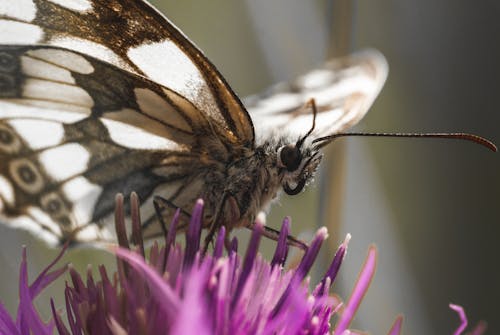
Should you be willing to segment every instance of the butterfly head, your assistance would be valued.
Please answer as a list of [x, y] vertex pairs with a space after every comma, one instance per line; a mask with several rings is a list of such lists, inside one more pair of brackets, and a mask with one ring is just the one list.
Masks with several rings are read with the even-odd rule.
[[303, 189], [313, 177], [321, 160], [322, 155], [319, 151], [304, 145], [305, 137], [294, 143], [284, 145], [279, 148], [277, 154], [277, 164], [283, 171], [284, 175], [282, 184], [285, 192], [290, 195], [295, 195], [301, 192]]
[[283, 169], [284, 173], [284, 177], [282, 183], [284, 191], [289, 195], [295, 195], [301, 192], [306, 185], [311, 181], [321, 161], [322, 155], [316, 146], [307, 145], [309, 137], [312, 135], [316, 125], [316, 119], [317, 111], [314, 99], [311, 99], [306, 106], [311, 106], [313, 113], [312, 126], [306, 134], [298, 139], [296, 143], [289, 143], [282, 146], [278, 149], [277, 156], [277, 163], [279, 168]]

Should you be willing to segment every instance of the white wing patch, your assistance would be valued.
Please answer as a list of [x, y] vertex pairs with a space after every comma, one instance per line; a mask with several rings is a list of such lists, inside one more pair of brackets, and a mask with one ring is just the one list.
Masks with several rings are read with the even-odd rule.
[[62, 68], [46, 62], [36, 59], [24, 56], [21, 56], [21, 63], [23, 71], [27, 76], [36, 77], [42, 79], [46, 79], [64, 82], [67, 83], [76, 84], [74, 79], [69, 71]]
[[43, 48], [41, 49], [31, 50], [25, 53], [34, 58], [47, 62], [42, 66], [56, 65], [64, 69], [75, 72], [83, 74], [91, 74], [94, 70], [93, 66], [83, 57], [75, 53], [69, 52], [63, 50], [57, 49], [53, 49]]
[[47, 0], [53, 3], [57, 4], [65, 8], [83, 13], [91, 11], [93, 9], [91, 1], [83, 0]]
[[154, 118], [162, 121], [186, 132], [192, 132], [190, 125], [180, 116], [178, 112], [161, 97], [156, 93], [150, 90], [142, 88], [136, 88], [134, 91], [137, 102], [142, 112]]
[[73, 204], [73, 211], [75, 218], [75, 223], [84, 223], [91, 222], [94, 207], [102, 192], [102, 187], [89, 182], [86, 178], [79, 176], [63, 184], [62, 190], [65, 195]]
[[96, 246], [99, 241], [109, 242], [116, 241], [116, 235], [112, 234], [110, 230], [106, 229], [102, 229], [102, 228], [96, 225], [87, 225], [82, 229], [77, 232], [75, 239], [79, 243], [91, 243], [92, 246]]
[[165, 41], [137, 46], [128, 50], [127, 54], [130, 60], [135, 64], [149, 77], [153, 80], [171, 89], [192, 101], [197, 99], [204, 84], [200, 71], [185, 55], [183, 51], [173, 42], [169, 40]]
[[55, 222], [43, 211], [38, 207], [30, 206], [27, 211], [29, 215], [33, 218], [39, 223], [48, 228], [57, 234], [61, 234], [61, 227]]
[[[118, 112], [114, 111], [114, 112], [105, 113], [102, 119], [103, 123], [106, 124], [107, 120], [112, 120], [118, 122], [122, 124], [127, 124], [136, 127], [133, 125], [139, 125], [142, 129], [150, 134], [158, 137], [167, 138], [171, 137], [172, 135], [165, 126], [153, 119], [147, 116], [148, 115], [141, 114], [134, 110], [128, 109], [123, 109]], [[179, 143], [183, 143], [188, 144], [193, 139], [189, 136], [180, 137], [180, 135], [177, 139]], [[128, 143], [127, 146], [132, 144], [133, 143]], [[111, 123], [114, 125], [115, 123]]]
[[49, 96], [51, 101], [58, 103], [77, 104], [77, 105], [91, 108], [93, 106], [94, 102], [90, 95], [83, 89], [77, 86], [66, 84], [64, 83], [52, 82], [40, 79], [28, 78], [23, 86], [22, 96], [29, 99], [46, 100]]
[[3, 15], [30, 22], [35, 18], [36, 14], [36, 7], [33, 0], [12, 0], [8, 1], [4, 1], [0, 2], [0, 16]]
[[10, 181], [9, 181], [4, 177], [0, 175], [0, 196], [1, 200], [6, 201], [9, 205], [13, 205], [15, 202], [14, 190], [12, 185]]
[[[57, 104], [52, 102], [24, 99], [11, 99], [8, 101], [4, 101], [0, 100], [0, 118], [16, 119], [31, 118], [42, 120], [51, 120], [66, 123], [71, 123], [79, 121], [87, 117], [90, 113], [90, 109], [71, 105]], [[60, 107], [62, 109], [57, 109], [56, 107]]]
[[128, 148], [139, 149], [154, 149], [173, 150], [177, 150], [180, 148], [179, 144], [164, 137], [158, 136], [144, 130], [144, 129], [109, 119], [101, 118], [101, 120], [106, 127], [112, 140], [118, 144], [122, 145]]
[[104, 45], [94, 42], [88, 40], [82, 39], [75, 37], [69, 37], [62, 35], [55, 35], [49, 42], [49, 44], [63, 48], [65, 48], [86, 54], [92, 55], [92, 56], [101, 60], [115, 65], [123, 69], [128, 71], [135, 72], [130, 65], [126, 63], [123, 59], [112, 50]]
[[48, 149], [44, 151], [39, 155], [39, 159], [48, 174], [54, 179], [58, 181], [63, 180], [81, 173], [87, 169], [90, 158], [90, 154], [82, 145], [75, 143], [69, 143], [52, 149]]
[[18, 135], [20, 135], [23, 139], [30, 147], [30, 148], [35, 150], [57, 145], [62, 142], [64, 135], [64, 130], [62, 124], [56, 122], [41, 120], [24, 119], [20, 120], [11, 120], [7, 123], [14, 128]]
[[5, 44], [35, 44], [43, 39], [44, 35], [43, 30], [39, 26], [27, 23], [13, 21], [11, 20], [2, 19], [0, 22], [0, 43]]
[[[127, 55], [131, 61], [143, 71], [148, 77], [183, 96], [195, 104], [199, 110], [210, 110], [214, 111], [218, 109], [213, 96], [209, 90], [201, 72], [177, 45], [173, 42], [169, 40], [155, 43], [141, 45], [128, 50]], [[214, 118], [218, 117], [217, 121], [221, 123], [225, 122], [218, 114], [212, 112]]]
[[60, 241], [57, 234], [61, 234], [61, 230], [59, 227], [54, 231], [43, 229], [43, 227], [40, 223], [35, 221], [28, 216], [24, 215], [13, 219], [9, 218], [9, 220], [3, 222], [7, 222], [10, 227], [26, 230], [30, 232], [35, 236], [41, 239], [49, 245], [54, 246], [59, 245]]

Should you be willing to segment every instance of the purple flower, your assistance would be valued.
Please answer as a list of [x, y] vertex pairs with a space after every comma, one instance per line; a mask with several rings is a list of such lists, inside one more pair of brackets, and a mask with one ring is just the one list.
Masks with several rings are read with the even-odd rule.
[[[328, 233], [325, 228], [319, 229], [296, 269], [285, 269], [284, 265], [288, 254], [287, 238], [289, 230], [289, 219], [284, 219], [274, 256], [271, 262], [264, 260], [258, 252], [264, 224], [257, 220], [244, 258], [237, 253], [238, 244], [235, 238], [224, 256], [225, 236], [224, 227], [218, 232], [211, 255], [200, 249], [203, 202], [199, 199], [193, 211], [184, 246], [175, 242], [177, 215], [170, 226], [163, 247], [154, 242], [146, 258], [141, 236], [137, 196], [131, 196], [132, 238], [136, 246], [130, 249], [123, 214], [123, 197], [117, 197], [116, 226], [120, 247], [109, 247], [117, 256], [118, 270], [110, 276], [102, 265], [99, 269], [99, 280], [88, 270], [85, 281], [74, 269], [70, 268], [70, 283], [66, 284], [64, 313], [56, 312], [55, 303], [51, 300], [53, 320], [43, 323], [33, 305], [33, 299], [48, 285], [63, 273], [67, 267], [49, 272], [65, 250], [48, 266], [32, 284], [28, 286], [26, 256], [24, 250], [20, 274], [20, 301], [16, 321], [12, 319], [0, 303], [0, 334], [44, 335], [56, 333], [65, 335], [102, 334], [222, 334], [345, 334], [362, 334], [348, 328], [373, 277], [376, 265], [376, 249], [372, 246], [349, 299], [344, 303], [329, 293], [346, 253], [350, 235], [339, 247], [330, 266], [314, 289], [310, 290], [307, 275]], [[449, 306], [458, 311], [462, 321], [455, 334], [461, 334], [467, 325], [464, 310], [454, 304]], [[401, 334], [402, 317], [398, 316], [389, 331], [389, 335]], [[478, 335], [484, 331], [484, 324], [479, 324], [471, 334]], [[336, 324], [329, 324], [335, 314]]]
[[[218, 232], [212, 254], [204, 254], [200, 247], [203, 203], [200, 199], [194, 208], [186, 235], [185, 248], [175, 242], [177, 218], [170, 225], [164, 248], [154, 243], [150, 250], [149, 257], [145, 257], [143, 243], [138, 229], [140, 225], [138, 216], [132, 217], [133, 240], [139, 245], [135, 250], [129, 250], [123, 215], [118, 215], [117, 233], [121, 247], [110, 247], [119, 259], [118, 273], [110, 277], [104, 268], [100, 268], [101, 281], [95, 281], [92, 273], [88, 272], [86, 285], [75, 270], [70, 270], [72, 282], [66, 289], [67, 322], [69, 328], [65, 327], [60, 317], [54, 313], [57, 330], [62, 334], [235, 334], [330, 334], [332, 315], [341, 313], [335, 329], [335, 334], [357, 334], [347, 329], [373, 276], [375, 268], [376, 250], [372, 247], [350, 299], [345, 305], [329, 292], [346, 253], [349, 236], [339, 247], [328, 270], [315, 288], [310, 293], [307, 276], [327, 235], [326, 228], [319, 229], [297, 268], [286, 270], [284, 265], [288, 252], [287, 237], [289, 230], [289, 219], [284, 220], [276, 250], [271, 262], [265, 261], [258, 252], [260, 240], [264, 229], [261, 221], [257, 220], [244, 258], [237, 254], [237, 241], [233, 240], [227, 255], [223, 255], [225, 236], [224, 227]], [[123, 197], [117, 197], [117, 212], [122, 213]], [[132, 212], [137, 214], [137, 201], [134, 195], [131, 205]], [[400, 326], [395, 325], [389, 334], [400, 334]]]

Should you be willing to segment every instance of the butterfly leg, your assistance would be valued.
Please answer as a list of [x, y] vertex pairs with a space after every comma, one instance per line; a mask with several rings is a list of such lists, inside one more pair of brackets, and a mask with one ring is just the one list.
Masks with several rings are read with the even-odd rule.
[[[291, 235], [287, 235], [287, 244], [291, 246], [297, 247], [305, 251], [310, 247], [304, 242], [298, 239]], [[264, 226], [264, 230], [262, 235], [272, 240], [277, 241], [278, 241], [280, 233], [281, 232], [277, 230], [267, 226]], [[247, 226], [248, 229], [253, 229], [253, 225], [249, 225], [251, 226]]]
[[155, 212], [161, 227], [162, 231], [165, 235], [166, 236], [168, 232], [167, 226], [164, 220], [165, 214], [164, 216], [164, 211], [167, 210], [173, 210], [174, 212], [178, 209], [180, 209], [182, 215], [187, 217], [190, 218], [190, 214], [183, 210], [167, 199], [164, 198], [160, 196], [155, 196], [153, 201]]
[[[167, 223], [165, 222], [165, 218], [173, 218], [174, 214], [179, 208], [173, 203], [167, 199], [159, 196], [155, 196], [153, 203], [155, 210], [155, 214], [143, 223], [142, 228], [143, 234], [145, 239], [151, 239], [162, 236], [167, 236], [168, 234]], [[180, 209], [179, 223], [176, 228], [177, 232], [181, 231], [185, 231], [188, 225], [190, 218], [190, 214], [184, 210]], [[158, 230], [153, 227], [157, 225], [161, 226], [161, 231], [156, 231]]]
[[[204, 242], [204, 253], [208, 250], [208, 246], [213, 242], [215, 234], [217, 233], [224, 224], [226, 224], [226, 245], [228, 245], [230, 230], [231, 232], [232, 227], [227, 225], [227, 223], [233, 223], [237, 221], [240, 217], [240, 213], [238, 205], [233, 195], [229, 191], [225, 191], [222, 196], [220, 201], [216, 209], [215, 213], [211, 222], [210, 227]], [[229, 204], [229, 212], [225, 214], [225, 210]]]

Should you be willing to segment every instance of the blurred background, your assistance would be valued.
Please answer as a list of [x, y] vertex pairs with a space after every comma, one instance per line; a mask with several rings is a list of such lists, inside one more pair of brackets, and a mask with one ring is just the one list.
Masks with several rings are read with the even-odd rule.
[[[323, 250], [323, 260], [329, 263], [336, 247], [349, 231], [353, 236], [348, 254], [334, 289], [347, 299], [370, 243], [376, 244], [379, 252], [378, 271], [355, 320], [354, 327], [376, 334], [386, 334], [397, 313], [405, 314], [404, 334], [451, 334], [458, 324], [458, 316], [447, 307], [450, 301], [465, 307], [471, 325], [482, 319], [488, 321], [490, 334], [500, 334], [499, 302], [500, 298], [500, 155], [466, 142], [435, 140], [350, 138], [333, 144], [319, 177], [306, 193], [293, 197], [284, 195], [274, 208], [267, 224], [278, 227], [284, 215], [292, 215], [294, 234], [308, 238], [320, 225], [327, 225], [330, 231], [329, 250]], [[355, 129], [361, 131], [435, 132], [449, 131], [465, 131], [483, 135], [500, 145], [500, 120], [498, 92], [500, 77], [500, 47], [496, 42], [500, 28], [500, 5], [495, 1], [470, 2], [461, 0], [381, 1], [299, 0], [248, 0], [244, 1], [156, 0], [155, 4], [205, 52], [240, 96], [253, 94], [278, 81], [288, 80], [320, 64], [331, 56], [368, 47], [379, 49], [387, 58], [390, 70], [386, 85], [371, 110]], [[0, 265], [3, 270], [0, 297], [11, 311], [15, 310], [17, 298], [17, 282], [21, 243], [27, 244], [31, 278], [43, 268], [55, 254], [27, 234], [0, 227]], [[87, 263], [113, 262], [109, 256], [90, 250], [74, 250], [69, 256], [77, 268], [84, 269]], [[51, 289], [45, 296], [54, 295], [57, 289]], [[321, 266], [315, 268], [321, 275]]]

